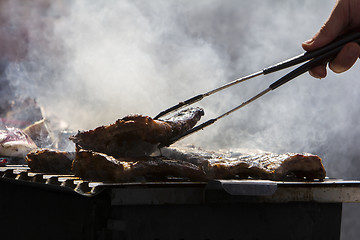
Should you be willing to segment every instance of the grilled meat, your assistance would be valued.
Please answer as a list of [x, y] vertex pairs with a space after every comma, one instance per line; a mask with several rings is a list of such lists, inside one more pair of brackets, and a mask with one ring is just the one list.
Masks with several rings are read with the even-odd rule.
[[162, 143], [165, 144], [170, 139], [181, 134], [190, 129], [197, 123], [204, 114], [203, 110], [199, 108], [190, 108], [180, 112], [172, 118], [165, 120], [153, 120], [151, 117], [139, 115], [131, 115], [118, 120], [113, 124], [99, 127], [93, 130], [79, 132], [70, 138], [76, 145], [77, 149], [90, 150], [97, 152], [104, 153], [111, 156], [118, 157], [127, 157], [149, 156], [156, 150], [158, 145]]
[[155, 180], [163, 180], [170, 176], [173, 177], [177, 177], [186, 178], [190, 180], [205, 180], [205, 174], [200, 167], [184, 161], [170, 160], [160, 157], [122, 158], [117, 158], [101, 153], [85, 150], [81, 150], [76, 153], [76, 158], [73, 163], [73, 172], [78, 176], [87, 179], [109, 182], [122, 182], [148, 179]]
[[294, 153], [277, 154], [268, 152], [243, 150], [239, 149], [230, 151], [208, 151], [192, 147], [194, 148], [169, 148], [162, 151], [163, 155], [168, 158], [183, 160], [202, 167], [206, 173], [208, 179], [220, 179], [247, 178], [249, 177], [258, 179], [281, 180], [293, 177], [297, 179], [305, 179], [309, 180], [320, 179], [325, 179], [326, 173], [320, 157], [306, 153], [302, 154]]
[[28, 152], [29, 152], [37, 147], [31, 138], [25, 133], [21, 130], [17, 128], [6, 128], [6, 130], [0, 130], [0, 156], [4, 156], [15, 157], [24, 158]]
[[103, 181], [118, 182], [142, 180], [141, 177], [145, 177], [145, 180], [166, 180], [168, 176], [175, 177], [180, 177], [185, 179], [206, 181], [214, 179], [241, 179], [252, 178], [257, 179], [280, 180], [289, 179], [304, 180], [324, 179], [326, 175], [325, 170], [319, 157], [311, 154], [301, 154], [293, 153], [277, 154], [261, 151], [253, 152], [236, 150], [232, 151], [206, 151], [195, 148], [191, 149], [187, 148], [171, 148], [163, 150], [163, 157], [134, 157], [116, 158], [100, 153], [82, 150], [76, 153], [76, 158], [73, 164], [73, 172], [78, 176], [87, 179]]
[[65, 152], [56, 150], [48, 149], [36, 149], [27, 154], [26, 158], [25, 158], [32, 172], [52, 173], [59, 174], [70, 174], [71, 172], [72, 162], [75, 157], [75, 153]]
[[260, 154], [239, 156], [234, 159], [218, 159], [209, 161], [208, 173], [215, 178], [219, 178], [226, 179], [239, 177], [244, 178], [250, 177], [258, 179], [282, 180], [288, 177], [294, 177], [298, 179], [302, 179], [305, 178], [309, 180], [320, 179], [324, 179], [326, 175], [324, 168], [319, 157], [314, 155], [306, 154], [287, 153], [283, 154], [265, 153]]

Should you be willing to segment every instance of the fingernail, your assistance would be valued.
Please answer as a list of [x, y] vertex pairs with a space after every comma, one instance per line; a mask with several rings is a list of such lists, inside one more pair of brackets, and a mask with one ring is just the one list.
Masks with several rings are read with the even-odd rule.
[[303, 42], [304, 44], [308, 45], [314, 42], [314, 39], [312, 38]]
[[334, 72], [337, 73], [341, 73], [346, 71], [347, 70], [349, 69], [345, 67], [340, 65], [336, 64], [330, 62], [329, 64], [329, 68]]

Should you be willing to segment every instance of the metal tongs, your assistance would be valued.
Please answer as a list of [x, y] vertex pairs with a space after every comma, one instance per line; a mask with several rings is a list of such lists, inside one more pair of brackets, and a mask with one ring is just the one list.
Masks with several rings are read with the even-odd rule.
[[157, 119], [186, 106], [188, 106], [197, 102], [208, 96], [237, 84], [262, 75], [265, 75], [279, 71], [296, 65], [304, 62], [304, 64], [285, 75], [273, 83], [267, 88], [241, 104], [217, 117], [209, 120], [187, 131], [181, 135], [170, 139], [168, 143], [160, 145], [160, 147], [168, 146], [179, 140], [212, 124], [218, 120], [236, 111], [261, 97], [272, 90], [277, 88], [295, 78], [308, 71], [315, 66], [328, 62], [337, 55], [346, 43], [355, 42], [360, 44], [360, 32], [352, 32], [352, 33], [342, 36], [331, 43], [321, 48], [314, 51], [304, 53], [254, 73], [237, 79], [224, 85], [203, 94], [200, 94], [177, 104], [159, 113], [154, 119]]

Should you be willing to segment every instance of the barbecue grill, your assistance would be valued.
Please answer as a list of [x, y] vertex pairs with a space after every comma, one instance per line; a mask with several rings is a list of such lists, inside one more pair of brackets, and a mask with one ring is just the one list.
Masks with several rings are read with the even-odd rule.
[[242, 180], [218, 180], [207, 182], [190, 182], [174, 179], [164, 182], [107, 183], [86, 181], [72, 175], [55, 175], [31, 172], [25, 164], [0, 167], [0, 183], [2, 191], [1, 208], [3, 219], [1, 226], [1, 239], [53, 239], [185, 239], [320, 239], [340, 239], [342, 202], [360, 202], [360, 181], [348, 181], [327, 179], [323, 181], [307, 182], [292, 181], [286, 182], [248, 179]]

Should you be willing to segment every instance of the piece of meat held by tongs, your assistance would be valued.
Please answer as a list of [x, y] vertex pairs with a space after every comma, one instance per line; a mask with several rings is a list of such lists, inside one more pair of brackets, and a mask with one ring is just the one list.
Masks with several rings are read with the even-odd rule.
[[262, 70], [246, 76], [237, 79], [215, 89], [209, 91], [203, 94], [198, 95], [181, 102], [159, 113], [154, 119], [158, 119], [170, 113], [200, 101], [204, 98], [218, 92], [237, 84], [262, 75], [266, 75], [272, 73], [303, 63], [305, 64], [302, 65], [288, 73], [273, 83], [267, 88], [246, 101], [217, 117], [209, 120], [183, 133], [172, 138], [165, 144], [160, 145], [159, 147], [168, 146], [181, 139], [206, 127], [214, 123], [218, 120], [236, 111], [263, 96], [267, 93], [279, 87], [293, 79], [308, 71], [315, 66], [323, 64], [328, 62], [336, 56], [340, 51], [344, 45], [350, 42], [355, 42], [360, 44], [360, 32], [353, 32], [342, 36], [324, 47], [311, 52], [306, 52], [272, 66], [265, 68]]
[[85, 131], [80, 131], [74, 136], [69, 137], [76, 145], [77, 151], [82, 150], [89, 150], [106, 154], [115, 157], [135, 157], [148, 156], [157, 150], [159, 145], [165, 144], [171, 139], [183, 134], [192, 128], [200, 119], [204, 114], [203, 109], [199, 108], [188, 108], [179, 112], [172, 117], [164, 120], [155, 120], [148, 116], [138, 115], [130, 115], [118, 120], [114, 123], [109, 125], [97, 127], [96, 129]]

